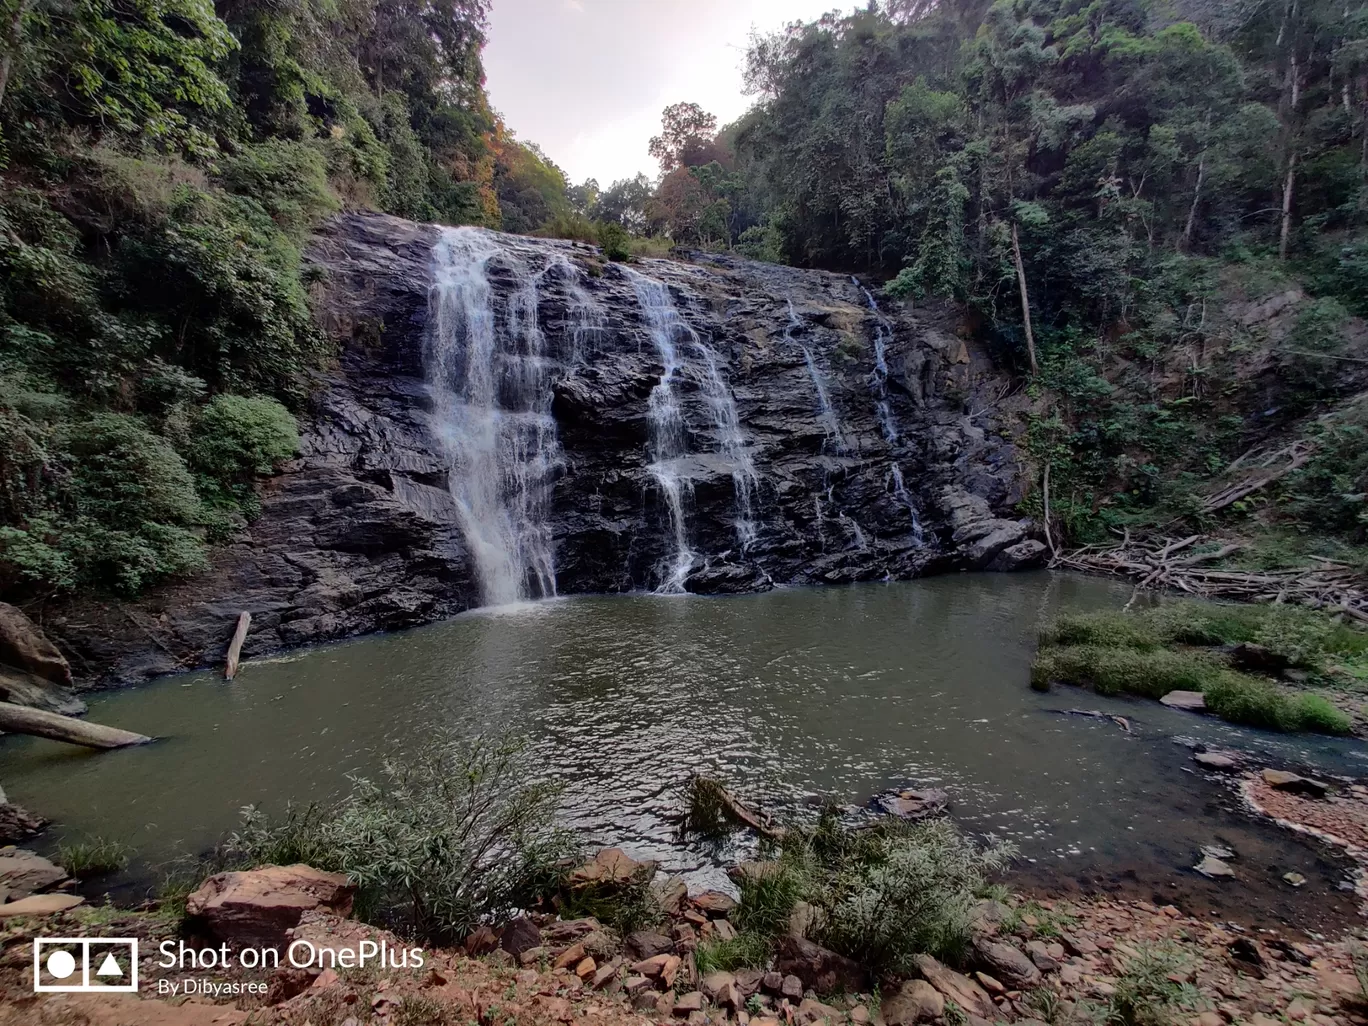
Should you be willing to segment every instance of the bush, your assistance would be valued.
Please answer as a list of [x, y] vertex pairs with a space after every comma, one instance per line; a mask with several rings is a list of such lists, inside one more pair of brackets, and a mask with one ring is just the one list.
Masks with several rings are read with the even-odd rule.
[[319, 150], [303, 143], [279, 139], [270, 139], [261, 143], [241, 147], [235, 155], [220, 162], [218, 178], [228, 191], [254, 200], [263, 207], [278, 226], [294, 239], [300, 240], [325, 217], [339, 209], [340, 205], [329, 187], [324, 156]]
[[470, 933], [485, 916], [500, 920], [555, 886], [561, 861], [577, 853], [565, 833], [551, 825], [558, 789], [546, 783], [521, 783], [531, 772], [521, 742], [508, 738], [458, 741], [445, 737], [410, 762], [385, 764], [381, 779], [355, 778], [351, 793], [333, 810], [310, 809], [274, 823], [254, 808], [245, 809], [243, 828], [227, 841], [227, 858], [240, 865], [300, 860], [325, 870], [346, 872], [359, 887], [358, 903], [370, 920], [433, 943], [449, 943]]
[[606, 258], [612, 261], [626, 261], [632, 256], [629, 233], [620, 225], [612, 220], [598, 223], [597, 232], [598, 241]]
[[763, 967], [768, 960], [771, 952], [771, 939], [765, 935], [753, 933], [742, 933], [731, 940], [701, 944], [694, 953], [697, 974], [700, 979], [719, 971], [733, 972], [740, 969]]
[[298, 452], [299, 438], [294, 416], [275, 399], [220, 394], [198, 412], [189, 449], [190, 462], [199, 479], [201, 493], [211, 505], [253, 517], [260, 510], [254, 487], [255, 477], [273, 472], [280, 464]]
[[1210, 683], [1203, 693], [1208, 709], [1227, 721], [1267, 729], [1285, 731], [1306, 731], [1336, 735], [1348, 734], [1352, 726], [1351, 720], [1322, 697], [1315, 695], [1290, 693], [1274, 684], [1240, 674], [1224, 673]]
[[827, 918], [819, 938], [822, 943], [865, 964], [878, 975], [906, 975], [913, 969], [913, 956], [924, 953], [958, 963], [968, 942], [971, 910], [987, 873], [1005, 868], [1015, 851], [1003, 843], [980, 848], [945, 820], [917, 824], [889, 823], [848, 844], [847, 853], [826, 877], [822, 902]]

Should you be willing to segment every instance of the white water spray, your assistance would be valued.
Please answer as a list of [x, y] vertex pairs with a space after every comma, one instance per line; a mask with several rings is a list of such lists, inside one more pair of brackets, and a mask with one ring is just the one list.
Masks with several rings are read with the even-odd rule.
[[[538, 274], [490, 233], [468, 228], [443, 228], [434, 250], [426, 365], [434, 405], [433, 427], [447, 457], [449, 488], [480, 585], [483, 604], [492, 605], [556, 596], [555, 567], [548, 519], [551, 485], [563, 460], [551, 411], [551, 364], [546, 355], [546, 340], [538, 322], [539, 288], [545, 268]], [[496, 261], [513, 277], [517, 287], [502, 305], [489, 279], [489, 268]]]

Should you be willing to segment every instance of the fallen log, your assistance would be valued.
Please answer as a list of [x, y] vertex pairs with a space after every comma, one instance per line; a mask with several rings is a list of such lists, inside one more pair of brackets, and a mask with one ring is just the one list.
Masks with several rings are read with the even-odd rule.
[[714, 803], [725, 817], [737, 825], [751, 829], [765, 838], [781, 841], [786, 833], [785, 829], [777, 825], [767, 816], [750, 808], [733, 795], [716, 780], [699, 775], [692, 779], [689, 786], [697, 800]]
[[139, 734], [25, 706], [0, 701], [0, 731], [25, 734], [100, 749], [110, 749], [148, 743], [152, 738]]
[[239, 614], [234, 634], [228, 649], [224, 675], [226, 680], [232, 680], [237, 672], [241, 652], [252, 618], [250, 612], [244, 611]]

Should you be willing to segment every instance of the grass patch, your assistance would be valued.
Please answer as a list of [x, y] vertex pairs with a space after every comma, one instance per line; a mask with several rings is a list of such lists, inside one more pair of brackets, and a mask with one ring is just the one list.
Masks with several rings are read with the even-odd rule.
[[1192, 984], [1175, 982], [1174, 977], [1181, 978], [1190, 967], [1187, 959], [1172, 949], [1161, 947], [1141, 947], [1137, 956], [1127, 962], [1117, 981], [1107, 1009], [1106, 1022], [1118, 1026], [1169, 1026], [1196, 1013], [1201, 1001], [1199, 992]]
[[1031, 681], [1034, 688], [1046, 692], [1053, 682], [1090, 687], [1103, 695], [1128, 694], [1157, 699], [1172, 690], [1203, 692], [1210, 711], [1228, 721], [1271, 730], [1345, 734], [1352, 730], [1352, 720], [1320, 695], [1302, 692], [1285, 682], [1231, 668], [1231, 646], [1246, 644], [1261, 646], [1268, 664], [1286, 666], [1319, 685], [1355, 691], [1368, 684], [1368, 634], [1317, 612], [1296, 607], [1183, 603], [1165, 603], [1151, 609], [1063, 615], [1042, 629]]
[[83, 841], [59, 845], [56, 861], [71, 875], [82, 879], [115, 872], [126, 868], [132, 851], [127, 845], [103, 837], [92, 837]]
[[769, 960], [773, 939], [765, 934], [744, 932], [731, 940], [701, 944], [694, 953], [698, 977], [702, 978], [713, 972], [722, 971], [733, 972], [740, 969], [764, 967]]

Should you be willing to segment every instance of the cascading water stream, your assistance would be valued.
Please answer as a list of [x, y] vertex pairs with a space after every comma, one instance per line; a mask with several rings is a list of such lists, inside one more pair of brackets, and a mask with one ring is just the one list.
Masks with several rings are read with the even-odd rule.
[[[823, 428], [826, 438], [824, 445], [828, 443], [834, 444], [837, 452], [844, 452], [847, 448], [839, 418], [831, 402], [825, 379], [808, 345], [798, 343], [803, 353], [807, 369], [819, 402], [819, 422]], [[785, 329], [784, 337], [787, 341], [796, 342], [793, 336], [794, 329], [800, 326], [801, 322], [798, 318], [791, 298], [787, 300], [788, 310], [788, 322]]]
[[874, 345], [875, 351], [875, 368], [870, 380], [876, 394], [876, 411], [885, 437], [890, 443], [897, 441], [898, 433], [891, 411], [887, 394], [887, 380], [889, 371], [886, 360], [887, 345], [891, 337], [891, 328], [870, 291], [862, 285], [856, 277], [852, 276], [851, 280], [864, 295], [871, 311], [875, 314], [876, 326]]
[[[686, 374], [697, 383], [709, 409], [719, 449], [730, 462], [737, 507], [735, 530], [743, 553], [757, 537], [753, 516], [753, 498], [758, 478], [747, 448], [732, 394], [720, 371], [718, 355], [680, 315], [667, 286], [662, 282], [625, 267], [663, 367], [661, 374], [648, 399], [652, 462], [649, 468], [667, 502], [675, 550], [661, 570], [660, 592], [680, 593], [697, 556], [689, 544], [684, 499], [693, 491], [690, 481], [679, 474], [678, 465], [687, 452], [685, 428], [676, 390], [679, 375]], [[685, 362], [678, 349], [679, 342], [687, 342], [697, 360]]]
[[921, 548], [924, 543], [923, 531], [915, 505], [907, 489], [903, 473], [900, 466], [895, 463], [890, 468], [890, 478], [894, 494], [905, 506], [909, 513], [915, 546]]
[[[540, 276], [490, 234], [475, 228], [443, 228], [433, 252], [433, 284], [430, 297], [431, 323], [425, 362], [434, 404], [434, 432], [442, 444], [449, 463], [448, 482], [462, 532], [472, 557], [485, 605], [556, 596], [555, 568], [547, 516], [552, 482], [562, 458], [551, 408], [550, 364], [538, 318]], [[498, 260], [518, 283], [505, 305], [500, 325], [499, 298], [489, 279], [490, 263]]]

